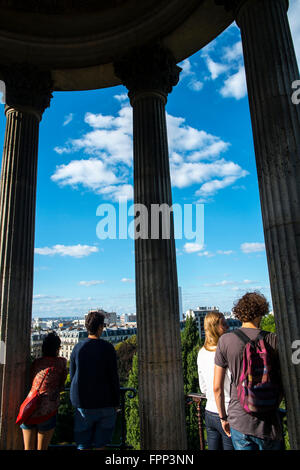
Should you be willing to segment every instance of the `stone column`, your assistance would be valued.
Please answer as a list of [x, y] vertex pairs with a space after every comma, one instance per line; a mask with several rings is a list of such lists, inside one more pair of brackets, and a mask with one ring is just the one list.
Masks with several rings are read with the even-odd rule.
[[0, 374], [1, 419], [0, 426], [0, 449], [23, 449], [21, 432], [15, 422], [19, 406], [28, 392], [28, 376], [30, 361], [30, 341], [32, 306], [35, 215], [36, 186], [39, 124], [44, 109], [50, 105], [51, 91], [50, 73], [40, 72], [29, 66], [15, 66], [2, 70], [6, 87], [6, 101], [5, 112], [7, 119], [2, 164], [0, 202], [0, 327], [1, 339], [5, 344], [5, 363], [1, 365]]
[[[138, 337], [139, 396], [140, 412], [141, 441], [142, 449], [186, 449], [185, 411], [181, 354], [177, 274], [173, 219], [171, 214], [170, 239], [163, 239], [162, 224], [167, 222], [167, 217], [162, 217], [158, 239], [148, 239], [138, 238], [135, 242], [136, 291]], [[128, 89], [133, 112], [134, 164], [134, 203], [146, 206], [148, 214], [143, 221], [149, 225], [149, 235], [152, 228], [150, 212], [153, 204], [167, 204], [170, 208], [172, 204], [165, 109], [167, 95], [178, 82], [180, 69], [170, 53], [161, 47], [150, 47], [133, 51], [129, 56], [115, 65], [116, 73]]]
[[292, 449], [300, 449], [300, 364], [292, 363], [293, 342], [300, 339], [300, 106], [292, 103], [292, 83], [300, 78], [287, 16], [288, 0], [226, 0], [226, 7], [235, 9], [235, 17], [241, 31], [253, 132], [268, 265], [276, 326], [279, 337], [280, 360], [288, 412], [288, 427]]

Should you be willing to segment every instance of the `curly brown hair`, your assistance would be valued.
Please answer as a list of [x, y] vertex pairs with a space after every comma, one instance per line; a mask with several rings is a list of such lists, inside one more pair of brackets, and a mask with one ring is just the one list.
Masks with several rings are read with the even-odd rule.
[[248, 322], [253, 320], [258, 317], [262, 317], [268, 314], [269, 310], [269, 304], [265, 296], [259, 292], [255, 291], [256, 292], [247, 292], [245, 295], [235, 302], [234, 306], [232, 311], [236, 318], [242, 322]]

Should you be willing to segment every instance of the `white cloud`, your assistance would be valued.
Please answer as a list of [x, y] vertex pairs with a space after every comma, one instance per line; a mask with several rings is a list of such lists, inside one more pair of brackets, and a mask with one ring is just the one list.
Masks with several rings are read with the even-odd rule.
[[177, 187], [181, 188], [203, 183], [201, 187], [195, 193], [196, 196], [208, 196], [213, 195], [219, 190], [234, 183], [238, 179], [246, 176], [248, 172], [244, 170], [238, 165], [232, 162], [220, 158], [220, 155], [228, 150], [230, 144], [223, 141], [218, 137], [208, 133], [206, 131], [197, 129], [187, 125], [184, 118], [172, 116], [168, 114], [167, 120], [170, 154], [170, 164], [172, 184]]
[[5, 104], [6, 100], [6, 89], [5, 82], [2, 80], [0, 80], [0, 102], [1, 104]]
[[219, 77], [219, 75], [223, 74], [224, 73], [229, 69], [229, 65], [215, 62], [208, 56], [207, 55], [206, 60], [207, 66], [210, 72], [212, 80], [214, 80]]
[[188, 155], [188, 159], [195, 161], [206, 158], [217, 156], [228, 149], [229, 143], [224, 142], [218, 137], [208, 133], [205, 131], [194, 128], [186, 124], [185, 118], [177, 117], [167, 114], [168, 139], [170, 152], [174, 151], [179, 152], [194, 152]]
[[239, 41], [237, 42], [231, 46], [227, 47], [225, 47], [223, 51], [223, 58], [229, 62], [235, 61], [239, 61], [243, 56], [243, 54], [242, 41]]
[[106, 281], [103, 280], [93, 280], [89, 281], [80, 281], [79, 284], [80, 285], [87, 287], [93, 286], [97, 285], [102, 284]]
[[206, 80], [218, 80], [223, 84], [219, 89], [219, 93], [225, 98], [234, 98], [238, 100], [246, 96], [247, 90], [245, 72], [243, 64], [243, 57], [242, 42], [240, 38], [240, 33], [238, 32], [239, 39], [236, 42], [237, 35], [234, 31], [234, 43], [231, 39], [231, 44], [222, 47], [223, 36], [214, 41], [214, 47], [204, 49], [201, 54], [205, 61], [210, 75]]
[[88, 123], [91, 127], [96, 128], [111, 128], [114, 124], [114, 117], [110, 115], [95, 114], [88, 112], [87, 112], [84, 119], [86, 123]]
[[[117, 201], [121, 198], [133, 199], [132, 174], [132, 110], [127, 103], [119, 111], [116, 116], [90, 113], [86, 112], [84, 120], [91, 129], [78, 139], [69, 139], [64, 146], [55, 148], [56, 153], [67, 154], [81, 151], [89, 156], [88, 158], [74, 159], [66, 164], [58, 165], [50, 179], [61, 186], [81, 187], [91, 190], [104, 198]], [[198, 185], [195, 189], [195, 196], [201, 196], [205, 198], [232, 184], [237, 180], [249, 174], [238, 165], [221, 157], [229, 149], [230, 144], [202, 129], [195, 128], [187, 124], [185, 118], [167, 114], [167, 121], [170, 157], [171, 176], [173, 185], [179, 188]], [[206, 203], [208, 199], [203, 199]]]
[[93, 130], [86, 132], [80, 139], [70, 139], [64, 147], [55, 147], [54, 150], [59, 154], [82, 151], [87, 154], [99, 157], [111, 164], [116, 164], [121, 163], [132, 166], [132, 110], [130, 106], [124, 106], [120, 108], [117, 116], [104, 115], [100, 114], [86, 113], [84, 120]]
[[132, 200], [133, 198], [133, 186], [129, 184], [122, 184], [118, 186], [106, 186], [100, 189], [99, 189], [98, 193], [104, 195], [110, 199], [116, 202], [120, 200], [125, 200], [123, 199]]
[[192, 79], [191, 79], [188, 85], [190, 89], [197, 92], [201, 90], [202, 90], [203, 86], [204, 86], [202, 82], [194, 78]]
[[203, 84], [197, 77], [196, 73], [193, 69], [190, 59], [185, 59], [184, 61], [179, 64], [182, 69], [181, 73], [180, 74], [180, 81], [187, 79], [187, 86], [192, 90], [197, 92], [201, 90], [203, 88]]
[[234, 251], [232, 250], [228, 250], [222, 251], [224, 250], [218, 250], [217, 253], [223, 255], [230, 255], [234, 253]]
[[73, 113], [69, 113], [69, 114], [65, 116], [64, 120], [63, 125], [64, 126], [68, 125], [73, 119]]
[[184, 250], [185, 252], [191, 254], [189, 253], [194, 253], [199, 251], [203, 249], [203, 245], [202, 245], [195, 243], [186, 243], [184, 246]]
[[111, 170], [107, 168], [107, 165], [100, 160], [93, 158], [86, 160], [74, 160], [67, 164], [63, 164], [56, 167], [56, 171], [51, 177], [52, 181], [57, 182], [59, 185], [64, 186], [68, 185], [75, 186], [81, 184], [87, 188], [98, 190], [104, 186], [114, 184], [118, 182], [116, 175]]
[[33, 299], [36, 300], [46, 299], [50, 299], [54, 297], [52, 297], [47, 295], [41, 294], [35, 294], [37, 295], [33, 295]]
[[134, 279], [127, 278], [123, 278], [122, 277], [121, 282], [126, 283], [134, 283]]
[[242, 172], [238, 175], [225, 177], [221, 180], [212, 180], [202, 185], [200, 189], [196, 192], [196, 195], [203, 196], [209, 196], [213, 195], [219, 190], [231, 185], [239, 178], [247, 175], [248, 173], [244, 171], [240, 171]]
[[207, 251], [202, 252], [198, 253], [198, 256], [213, 257], [215, 256], [215, 254], [211, 252]]
[[191, 63], [189, 59], [185, 59], [184, 61], [179, 64], [182, 69], [182, 70], [180, 73], [180, 78], [181, 80], [187, 76], [189, 76], [192, 72], [192, 67]]
[[[192, 184], [199, 183], [204, 183], [196, 193], [196, 195], [202, 194], [212, 194], [222, 187], [228, 186], [230, 182], [227, 178], [231, 178], [232, 182], [239, 178], [246, 176], [248, 172], [244, 170], [238, 165], [232, 162], [221, 159], [212, 163], [184, 163], [181, 165], [175, 165], [171, 163], [171, 171], [172, 181], [174, 185], [180, 188], [186, 187]], [[221, 178], [220, 182], [216, 182], [215, 177]]]
[[263, 243], [257, 243], [259, 242], [251, 243], [246, 242], [241, 245], [241, 249], [243, 252], [244, 253], [248, 253], [261, 252], [265, 250], [265, 244]]
[[290, 0], [290, 5], [289, 9], [288, 14], [291, 30], [297, 58], [299, 65], [300, 63], [300, 4], [299, 0]]
[[92, 253], [99, 252], [98, 248], [94, 246], [84, 245], [79, 244], [74, 246], [58, 245], [54, 245], [53, 247], [35, 248], [35, 253], [41, 255], [51, 256], [55, 255], [64, 256], [68, 256], [78, 258], [80, 258], [88, 256]]
[[211, 284], [203, 284], [206, 286], [220, 287], [223, 286], [232, 285], [233, 283], [233, 281], [224, 280], [222, 281]]
[[223, 97], [233, 97], [238, 100], [246, 96], [247, 94], [247, 87], [246, 83], [245, 70], [242, 65], [237, 72], [225, 80], [224, 85], [221, 89], [220, 92]]
[[124, 94], [114, 95], [114, 98], [120, 102], [123, 102], [127, 100], [128, 99], [128, 95], [126, 93], [122, 93]]

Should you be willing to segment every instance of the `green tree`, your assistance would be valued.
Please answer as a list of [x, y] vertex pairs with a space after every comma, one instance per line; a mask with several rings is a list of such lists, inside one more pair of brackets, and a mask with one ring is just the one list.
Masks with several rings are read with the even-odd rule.
[[[182, 356], [182, 360], [184, 383], [184, 391], [185, 395], [192, 393], [200, 393], [197, 366], [197, 358], [201, 343], [197, 326], [196, 321], [193, 317], [188, 317], [186, 321], [184, 330], [181, 334]], [[198, 421], [196, 409], [196, 404], [186, 405], [186, 425], [188, 444], [188, 449], [195, 449], [199, 448], [199, 440]]]
[[197, 393], [199, 389], [197, 369], [197, 356], [199, 349], [200, 345], [200, 341], [199, 334], [196, 321], [193, 317], [189, 316], [186, 320], [185, 327], [181, 334], [181, 340], [182, 360], [184, 383], [184, 390], [185, 394], [193, 392]]
[[273, 314], [271, 314], [264, 316], [262, 319], [260, 327], [264, 330], [267, 331], [275, 333], [276, 332], [275, 319]]
[[[196, 393], [199, 392], [199, 384], [197, 368], [197, 360], [198, 352], [201, 344], [196, 322], [193, 318], [189, 317], [186, 322], [185, 328], [181, 334], [182, 358], [184, 382], [184, 393], [186, 395], [192, 392]], [[139, 419], [138, 396], [135, 398], [126, 400], [127, 441], [135, 449], [140, 449], [140, 436]], [[199, 443], [198, 422], [196, 410], [196, 405], [186, 405], [186, 426], [188, 437], [188, 445], [190, 449], [195, 449], [199, 448]], [[138, 367], [137, 354], [135, 354], [127, 386], [138, 390]]]
[[57, 417], [57, 422], [54, 435], [51, 442], [53, 444], [71, 443], [74, 441], [73, 434], [73, 421], [74, 409], [70, 401], [69, 391], [65, 391], [61, 393], [60, 404]]
[[122, 342], [117, 344], [115, 347], [117, 356], [118, 365], [118, 369], [120, 381], [120, 386], [125, 386], [127, 382], [129, 377], [129, 373], [132, 367], [133, 356], [136, 352], [137, 348], [137, 338], [135, 334], [133, 336]]
[[[127, 443], [133, 446], [135, 450], [140, 450], [140, 431], [139, 410], [138, 393], [137, 393], [136, 397], [131, 399], [127, 396], [125, 406], [125, 412], [127, 427]], [[127, 387], [136, 389], [138, 391], [138, 358], [136, 353], [133, 358], [132, 367], [129, 376]]]

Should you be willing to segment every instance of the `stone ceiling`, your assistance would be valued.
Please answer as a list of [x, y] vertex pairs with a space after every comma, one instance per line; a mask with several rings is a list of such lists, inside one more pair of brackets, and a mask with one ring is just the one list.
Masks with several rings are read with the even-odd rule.
[[29, 63], [44, 69], [51, 70], [56, 90], [71, 90], [99, 88], [120, 84], [119, 79], [114, 75], [113, 62], [135, 47], [156, 42], [160, 42], [171, 50], [177, 61], [183, 60], [204, 46], [225, 29], [232, 21], [232, 15], [221, 6], [217, 6], [214, 0], [73, 0], [0, 0], [0, 79], [1, 77], [1, 64], [6, 65], [17, 63]]

